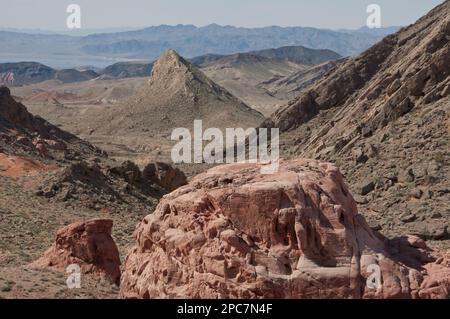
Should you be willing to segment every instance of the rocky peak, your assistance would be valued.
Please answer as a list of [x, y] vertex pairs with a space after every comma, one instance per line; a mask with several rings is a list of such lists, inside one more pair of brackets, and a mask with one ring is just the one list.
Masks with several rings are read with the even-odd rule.
[[205, 94], [224, 95], [228, 95], [228, 99], [232, 96], [221, 87], [212, 81], [207, 77], [197, 68], [178, 54], [176, 51], [171, 49], [165, 52], [155, 63], [153, 67], [151, 76], [149, 83], [150, 88], [147, 88], [146, 91], [150, 91], [157, 94], [163, 94], [167, 96], [175, 95], [180, 93], [191, 98], [197, 96], [201, 96]]
[[[202, 119], [208, 126], [217, 127], [222, 127], [227, 121], [231, 127], [243, 125], [257, 125], [262, 122], [263, 116], [235, 97], [225, 89], [212, 81], [200, 70], [180, 56], [173, 50], [168, 50], [154, 64], [151, 76], [147, 84], [143, 87], [119, 108], [115, 108], [110, 116], [114, 119], [105, 124], [105, 128], [109, 131], [112, 127], [115, 132], [127, 126], [145, 126], [145, 129], [151, 128], [159, 133], [163, 130], [170, 130], [174, 127], [192, 127], [194, 119]], [[152, 112], [150, 117], [143, 119], [142, 113]], [[125, 119], [123, 114], [127, 114]]]
[[185, 61], [175, 50], [171, 49], [163, 54], [154, 64], [152, 71], [151, 77], [157, 79], [161, 79], [174, 73], [179, 72], [185, 72], [189, 70], [189, 62]]

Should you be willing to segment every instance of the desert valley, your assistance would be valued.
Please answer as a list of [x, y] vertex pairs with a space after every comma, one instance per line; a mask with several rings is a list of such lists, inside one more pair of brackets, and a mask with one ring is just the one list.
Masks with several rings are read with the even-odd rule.
[[[117, 44], [112, 34], [54, 40], [58, 47], [73, 46], [84, 60], [100, 53], [115, 59], [127, 43], [134, 50], [125, 57], [130, 60], [97, 67], [56, 68], [37, 62], [0, 62], [0, 298], [412, 298], [417, 299], [450, 298], [450, 1], [445, 1], [411, 25], [379, 35], [346, 32], [305, 36], [305, 43], [270, 45], [256, 40], [269, 38], [252, 32], [250, 44], [241, 50], [225, 41], [243, 30], [211, 25], [206, 31], [185, 27], [180, 29], [192, 38], [224, 32], [221, 54], [209, 48], [200, 54], [199, 44], [176, 38], [171, 31], [161, 28], [167, 42], [179, 41], [178, 49], [165, 49], [144, 60], [143, 52], [151, 46], [132, 42], [132, 34], [140, 41], [151, 41], [144, 31], [125, 31]], [[183, 127], [191, 130], [200, 118], [205, 128], [278, 128], [280, 133], [280, 166], [275, 174], [261, 174], [261, 163], [212, 164], [208, 163], [174, 163], [171, 157], [173, 129]], [[74, 264], [80, 266], [82, 285], [78, 289], [67, 288], [67, 267]], [[12, 51], [19, 42], [8, 32], [0, 33], [0, 41], [9, 41]], [[373, 287], [367, 284], [376, 265], [380, 278]], [[23, 35], [30, 44], [48, 39], [42, 36]], [[307, 45], [315, 37], [323, 39], [320, 46]], [[285, 38], [299, 36], [300, 31], [292, 30]]]

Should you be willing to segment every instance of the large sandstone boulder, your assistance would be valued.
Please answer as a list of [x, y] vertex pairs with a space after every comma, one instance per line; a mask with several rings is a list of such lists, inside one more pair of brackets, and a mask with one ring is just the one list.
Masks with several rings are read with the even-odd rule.
[[93, 220], [77, 222], [69, 225], [61, 229], [57, 232], [55, 244], [45, 252], [43, 256], [30, 265], [33, 267], [49, 267], [65, 271], [68, 266], [72, 264], [77, 264], [80, 266], [82, 273], [98, 275], [105, 277], [112, 282], [118, 284], [120, 281], [120, 259], [118, 249], [111, 236], [113, 221], [106, 219], [93, 219]]
[[[271, 175], [262, 175], [258, 164], [235, 164], [216, 167], [194, 178], [190, 183], [163, 197], [154, 213], [145, 217], [135, 231], [136, 245], [127, 255], [121, 285], [121, 296], [127, 298], [377, 298], [443, 297], [450, 284], [450, 270], [441, 263], [432, 265], [439, 268], [441, 280], [429, 282], [433, 289], [422, 288], [423, 283], [427, 284], [427, 274], [423, 265], [431, 260], [426, 247], [418, 238], [408, 238], [391, 243], [370, 229], [362, 216], [358, 214], [357, 207], [339, 171], [334, 165], [311, 160], [297, 160], [281, 163], [278, 173]], [[376, 284], [367, 285], [367, 279]], [[372, 278], [379, 270], [380, 276]]]

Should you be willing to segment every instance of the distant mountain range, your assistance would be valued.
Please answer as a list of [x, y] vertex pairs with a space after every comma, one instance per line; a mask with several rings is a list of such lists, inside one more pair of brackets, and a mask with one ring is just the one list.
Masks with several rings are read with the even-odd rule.
[[164, 25], [129, 31], [90, 34], [86, 36], [72, 36], [65, 34], [42, 33], [9, 31], [0, 31], [0, 62], [36, 61], [57, 68], [69, 68], [82, 65], [90, 65], [98, 67], [104, 67], [111, 64], [115, 61], [140, 60], [145, 59], [154, 60], [169, 48], [176, 49], [180, 54], [187, 58], [209, 54], [225, 55], [286, 46], [303, 46], [314, 49], [329, 49], [343, 56], [358, 54], [380, 40], [386, 35], [396, 31], [397, 27], [377, 29], [338, 30], [338, 31], [305, 27], [280, 27], [276, 26], [257, 28], [245, 28], [212, 24], [204, 27], [198, 27], [191, 25], [180, 25], [172, 26]]
[[316, 65], [327, 61], [339, 59], [343, 57], [334, 51], [323, 49], [312, 49], [302, 46], [283, 46], [283, 47], [239, 53], [228, 55], [207, 54], [190, 59], [190, 62], [198, 66], [203, 67], [207, 66], [220, 60], [222, 61], [231, 59], [235, 62], [247, 62], [246, 59], [250, 59], [255, 56], [271, 59], [275, 59], [282, 60], [304, 65]]
[[44, 29], [22, 28], [18, 28], [0, 27], [0, 31], [4, 31], [21, 33], [36, 34], [44, 34], [53, 35], [57, 34], [61, 35], [78, 36], [86, 36], [91, 34], [102, 33], [106, 33], [121, 32], [137, 30], [142, 29], [139, 27], [121, 27], [99, 28], [90, 28], [72, 29], [50, 30]]
[[[98, 78], [101, 79], [114, 79], [136, 77], [149, 77], [153, 66], [153, 62], [147, 61], [134, 61], [130, 62], [121, 62], [115, 63], [104, 68], [93, 68], [95, 69], [82, 68], [56, 69], [46, 65], [36, 62], [0, 63], [0, 84], [12, 86], [18, 86], [42, 82], [49, 80], [58, 80], [64, 83], [68, 83], [79, 82]], [[197, 67], [215, 67], [226, 64], [232, 64], [232, 67], [247, 65], [255, 63], [257, 59], [260, 64], [268, 68], [278, 68], [281, 64], [285, 68], [290, 65], [285, 62], [304, 65], [315, 65], [326, 61], [340, 59], [340, 55], [330, 50], [316, 50], [307, 48], [300, 46], [291, 46], [245, 53], [241, 53], [230, 55], [217, 55], [209, 54], [192, 58], [188, 60]], [[296, 70], [291, 65], [291, 69]]]
[[81, 71], [76, 69], [67, 69], [57, 70], [37, 62], [19, 62], [17, 63], [6, 63], [0, 64], [0, 85], [17, 86], [37, 83], [49, 80], [60, 80], [61, 82], [68, 83], [79, 82], [92, 79], [100, 76], [95, 71], [89, 70], [85, 70]]

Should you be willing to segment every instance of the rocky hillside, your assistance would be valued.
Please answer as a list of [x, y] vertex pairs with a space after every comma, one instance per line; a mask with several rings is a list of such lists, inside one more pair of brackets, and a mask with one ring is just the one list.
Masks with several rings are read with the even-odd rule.
[[109, 113], [99, 121], [108, 121], [97, 127], [99, 131], [105, 131], [117, 134], [140, 134], [144, 131], [163, 132], [171, 132], [173, 128], [180, 127], [192, 128], [195, 119], [202, 119], [204, 127], [216, 127], [220, 128], [259, 125], [263, 118], [261, 114], [253, 110], [223, 88], [212, 81], [198, 69], [181, 57], [174, 50], [169, 50], [156, 61], [152, 70], [151, 76], [147, 84], [124, 104], [111, 109]]
[[60, 81], [64, 83], [72, 83], [86, 81], [94, 79], [98, 77], [100, 75], [95, 72], [96, 71], [91, 70], [87, 70], [81, 71], [74, 69], [61, 69], [63, 70], [58, 70], [56, 71], [54, 79]]
[[[65, 271], [64, 262], [72, 263], [77, 258], [85, 259], [88, 274], [92, 272], [92, 263], [108, 264], [112, 255], [116, 264], [114, 282], [118, 282], [117, 248], [113, 255], [108, 250], [112, 245], [105, 245], [105, 237], [101, 235], [89, 239], [90, 231], [82, 226], [68, 229], [66, 233], [70, 238], [63, 246], [64, 237], [57, 240], [55, 255], [43, 253], [53, 240], [56, 230], [72, 222], [100, 217], [114, 220], [116, 225], [114, 236], [119, 250], [123, 255], [131, 241], [131, 234], [136, 224], [148, 211], [153, 209], [158, 199], [164, 194], [186, 183], [186, 177], [181, 171], [164, 163], [142, 163], [141, 168], [132, 162], [119, 163], [111, 159], [101, 150], [39, 117], [32, 115], [23, 104], [16, 102], [7, 87], [0, 87], [0, 273], [0, 298], [79, 298], [84, 296], [111, 297], [117, 296], [117, 286], [103, 283], [89, 276], [83, 277], [83, 288], [76, 291], [68, 291], [62, 277]], [[47, 265], [43, 259], [41, 266], [50, 266], [52, 270], [40, 269], [30, 270], [29, 263], [42, 255], [50, 259]], [[62, 254], [61, 249], [74, 244], [72, 236], [77, 239], [81, 237], [86, 239], [85, 245], [78, 245], [72, 251]], [[108, 222], [102, 232], [109, 238], [111, 230]], [[98, 255], [95, 247], [103, 247]]]
[[[316, 50], [298, 46], [284, 47], [236, 54], [227, 56], [209, 55], [192, 59], [200, 66], [202, 71], [214, 81], [224, 87], [253, 108], [268, 116], [293, 97], [298, 95], [303, 88], [315, 82], [327, 71], [334, 66], [334, 62], [329, 62], [341, 58], [338, 54], [330, 50]], [[321, 67], [315, 66], [324, 63]]]
[[199, 67], [206, 67], [224, 59], [225, 61], [240, 58], [241, 62], [246, 57], [250, 59], [255, 56], [271, 59], [288, 61], [296, 64], [307, 65], [317, 65], [325, 62], [342, 58], [342, 56], [333, 51], [325, 49], [313, 49], [302, 46], [285, 46], [283, 47], [266, 49], [262, 50], [258, 50], [227, 55], [209, 54], [199, 56], [188, 59], [191, 63]]
[[276, 109], [276, 105], [283, 104], [281, 100], [275, 97], [266, 90], [257, 86], [262, 82], [275, 78], [283, 78], [291, 75], [297, 71], [306, 70], [308, 66], [299, 64], [286, 60], [275, 58], [271, 58], [245, 53], [240, 53], [234, 55], [226, 56], [214, 61], [203, 64], [201, 70], [211, 79], [228, 90], [234, 95], [255, 109], [268, 116]]
[[7, 87], [0, 87], [0, 150], [2, 153], [15, 154], [25, 154], [63, 160], [64, 159], [86, 158], [92, 156], [102, 156], [102, 152], [97, 148], [73, 135], [60, 129], [41, 118], [33, 116], [24, 105], [15, 101]]
[[103, 76], [114, 78], [119, 78], [140, 77], [148, 77], [151, 73], [152, 68], [154, 64], [151, 62], [119, 62], [106, 67], [99, 72]]
[[448, 166], [450, 145], [450, 1], [446, 1], [415, 23], [386, 38], [365, 52], [342, 63], [316, 84], [273, 115], [264, 125], [279, 127], [284, 133], [282, 137], [283, 151], [286, 157], [302, 156], [323, 159], [337, 163], [343, 170], [357, 196], [361, 211], [366, 215], [373, 226], [387, 234], [403, 232], [414, 233], [429, 239], [448, 239], [450, 222], [450, 171]]
[[248, 53], [251, 54], [269, 58], [276, 59], [284, 60], [299, 64], [308, 65], [317, 65], [329, 61], [336, 60], [342, 58], [342, 56], [335, 52], [331, 50], [325, 49], [313, 49], [302, 46], [284, 46], [284, 47], [268, 49], [264, 50], [252, 51]]
[[135, 164], [131, 162], [125, 162], [121, 164], [109, 160], [105, 152], [76, 136], [62, 130], [39, 117], [34, 116], [28, 112], [25, 106], [15, 101], [11, 96], [7, 87], [1, 87], [0, 92], [0, 176], [29, 178], [27, 177], [39, 175], [28, 188], [34, 190], [36, 195], [49, 199], [97, 209], [106, 208], [113, 210], [127, 209], [131, 207], [144, 210], [153, 205], [153, 200], [181, 185], [185, 182], [184, 174], [177, 169], [173, 169], [170, 165], [149, 163], [142, 170]]
[[[0, 83], [4, 85], [21, 85], [35, 83], [45, 81], [54, 78], [55, 74], [55, 70], [49, 67], [39, 63], [33, 62], [21, 62], [19, 63], [4, 63], [0, 64], [0, 73], [4, 79], [4, 83]], [[7, 81], [6, 79], [9, 74], [9, 80]]]
[[71, 83], [89, 80], [99, 76], [96, 72], [89, 70], [80, 71], [75, 69], [67, 69], [57, 70], [42, 64], [35, 62], [20, 62], [16, 63], [0, 63], [0, 85], [17, 86], [32, 84], [55, 79], [65, 83]]
[[340, 60], [336, 61], [330, 61], [315, 65], [305, 69], [297, 71], [292, 74], [280, 78], [276, 76], [258, 84], [259, 87], [266, 90], [268, 94], [281, 100], [290, 100], [297, 97], [306, 89], [322, 78], [327, 73], [334, 68], [337, 64], [342, 62], [344, 60]]

